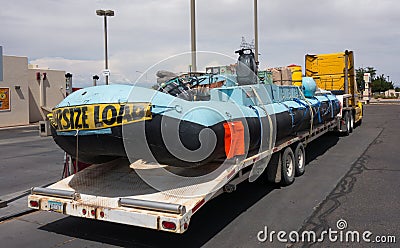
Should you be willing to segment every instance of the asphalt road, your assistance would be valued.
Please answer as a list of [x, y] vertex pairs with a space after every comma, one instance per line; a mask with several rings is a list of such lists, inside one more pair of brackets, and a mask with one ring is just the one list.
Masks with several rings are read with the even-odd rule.
[[[371, 231], [374, 235], [394, 235], [400, 243], [400, 210], [400, 197], [398, 193], [400, 189], [398, 148], [400, 120], [400, 105], [371, 105], [365, 107], [365, 116], [362, 126], [357, 128], [349, 137], [338, 137], [334, 135], [326, 135], [311, 143], [307, 149], [307, 165], [305, 174], [288, 187], [281, 187], [261, 182], [251, 183], [243, 182], [234, 193], [221, 195], [204, 206], [193, 216], [188, 231], [182, 235], [171, 234], [123, 225], [64, 216], [59, 214], [46, 212], [35, 212], [14, 218], [0, 223], [0, 241], [5, 247], [167, 247], [171, 246], [180, 247], [285, 247], [292, 244], [279, 242], [277, 236], [272, 236], [273, 243], [268, 240], [261, 242], [257, 237], [266, 233], [257, 234], [266, 229], [269, 233], [282, 231], [289, 232], [314, 230], [319, 233], [330, 228], [337, 230], [337, 220], [344, 219], [348, 225], [346, 230]], [[57, 180], [61, 171], [62, 153], [52, 144], [51, 140], [36, 143], [29, 141], [8, 145], [6, 141], [0, 138], [0, 148], [9, 149], [2, 157], [14, 162], [15, 167], [1, 165], [0, 188], [5, 193], [37, 185], [47, 180]], [[297, 243], [292, 246], [309, 246], [324, 247], [328, 246], [377, 247], [396, 247], [396, 244], [358, 243], [333, 243], [325, 239], [325, 242], [312, 244], [307, 243]], [[46, 168], [54, 170], [54, 175], [32, 182], [30, 177], [40, 177], [41, 173], [31, 174]], [[42, 162], [42, 168], [38, 165], [33, 169], [27, 165], [25, 153], [37, 160], [35, 164]], [[18, 182], [10, 179], [10, 174], [18, 178]], [[27, 134], [19, 134], [21, 142]], [[4, 168], [9, 171], [4, 175]], [[8, 184], [1, 181], [8, 180]]]
[[16, 128], [0, 129], [0, 200], [2, 196], [26, 190], [33, 186], [41, 186], [58, 180], [61, 176], [63, 161], [63, 151], [57, 147], [51, 137], [39, 137], [38, 126], [29, 126], [31, 127]]

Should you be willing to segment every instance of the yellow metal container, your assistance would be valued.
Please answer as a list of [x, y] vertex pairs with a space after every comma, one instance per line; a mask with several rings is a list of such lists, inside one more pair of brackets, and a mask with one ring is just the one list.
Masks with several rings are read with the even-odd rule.
[[302, 67], [299, 65], [293, 65], [295, 64], [287, 66], [290, 68], [290, 69], [292, 73], [292, 84], [296, 86], [301, 86], [302, 84]]
[[[325, 54], [311, 55], [307, 54], [305, 58], [305, 77], [313, 77], [317, 84], [317, 87], [323, 89], [327, 90], [332, 91], [337, 94], [352, 94], [353, 97], [351, 105], [355, 106], [357, 91], [357, 86], [355, 82], [354, 63], [353, 51], [347, 51], [339, 53]], [[345, 83], [346, 79], [348, 87], [345, 87]]]

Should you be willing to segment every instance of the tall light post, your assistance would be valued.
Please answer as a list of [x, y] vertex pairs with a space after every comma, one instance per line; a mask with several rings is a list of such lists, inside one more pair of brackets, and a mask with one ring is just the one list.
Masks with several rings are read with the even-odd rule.
[[190, 0], [191, 21], [191, 53], [192, 61], [191, 70], [192, 72], [196, 72], [197, 71], [196, 58], [196, 34], [195, 15], [195, 0]]
[[258, 10], [257, 1], [259, 0], [254, 0], [254, 32], [255, 50], [255, 59], [258, 66], [259, 61], [258, 58]]
[[107, 33], [107, 17], [110, 16], [114, 16], [114, 11], [112, 10], [96, 10], [96, 14], [99, 16], [104, 16], [104, 25], [105, 43], [105, 67], [106, 81], [106, 85], [110, 84], [109, 83], [109, 79], [108, 64], [108, 52]]

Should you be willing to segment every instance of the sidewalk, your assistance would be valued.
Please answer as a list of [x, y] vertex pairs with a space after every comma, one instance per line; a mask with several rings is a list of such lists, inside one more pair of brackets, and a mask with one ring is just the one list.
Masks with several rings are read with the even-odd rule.
[[30, 129], [37, 129], [39, 133], [39, 124], [37, 123], [33, 123], [31, 124], [24, 125], [8, 126], [0, 126], [0, 130], [4, 130], [17, 129], [25, 129], [23, 128]]
[[400, 104], [400, 99], [379, 99], [371, 98], [370, 103], [371, 104]]

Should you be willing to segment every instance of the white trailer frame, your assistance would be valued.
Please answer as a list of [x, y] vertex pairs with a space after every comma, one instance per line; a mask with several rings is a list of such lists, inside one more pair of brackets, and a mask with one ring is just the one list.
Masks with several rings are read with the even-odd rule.
[[272, 154], [276, 153], [301, 141], [305, 145], [331, 130], [338, 130], [341, 118], [337, 116], [334, 120], [316, 126], [310, 131], [306, 131], [282, 141], [272, 149], [252, 156], [240, 162], [232, 163], [228, 170], [224, 170], [213, 179], [207, 182], [178, 190], [199, 191], [203, 187], [213, 187], [220, 190], [212, 191], [207, 194], [188, 198], [171, 196], [170, 192], [157, 192], [151, 191], [150, 187], [135, 174], [133, 169], [143, 169], [151, 167], [155, 177], [157, 177], [157, 169], [164, 169], [159, 167], [154, 167], [140, 161], [131, 164], [118, 160], [103, 164], [93, 165], [81, 171], [45, 188], [32, 188], [31, 193], [28, 197], [28, 206], [33, 209], [58, 212], [68, 215], [130, 225], [177, 233], [182, 233], [187, 230], [191, 217], [208, 201], [224, 192], [233, 192], [238, 184], [248, 179], [253, 164]]

